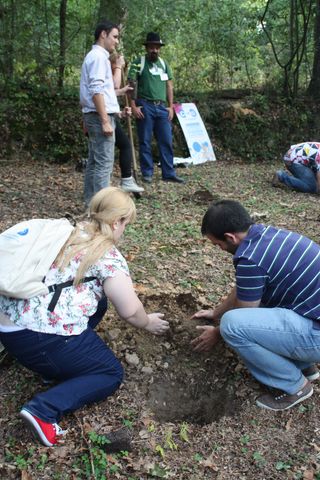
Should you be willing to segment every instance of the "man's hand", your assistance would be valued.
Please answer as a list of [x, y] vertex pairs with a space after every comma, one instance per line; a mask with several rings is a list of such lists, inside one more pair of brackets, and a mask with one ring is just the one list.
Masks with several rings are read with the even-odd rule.
[[170, 122], [171, 122], [174, 116], [174, 111], [173, 107], [169, 107], [167, 108], [168, 114], [168, 118]]
[[195, 319], [201, 318], [209, 320], [213, 320], [214, 318], [214, 310], [210, 309], [206, 310], [203, 309], [197, 312], [191, 317], [192, 319], [197, 318]]
[[152, 313], [154, 314], [149, 314], [147, 315], [149, 320], [148, 325], [144, 329], [156, 335], [160, 335], [165, 333], [170, 327], [169, 328], [169, 324], [167, 321], [163, 320], [164, 314], [158, 313]]
[[194, 351], [199, 352], [208, 352], [217, 344], [221, 337], [220, 332], [220, 328], [211, 326], [197, 326], [196, 329], [204, 331], [200, 335], [192, 341], [191, 344], [194, 348], [193, 347]]
[[144, 118], [144, 114], [142, 112], [142, 108], [144, 107], [136, 106], [132, 106], [132, 112], [134, 117], [138, 119], [142, 119]]
[[111, 124], [109, 119], [106, 119], [102, 121], [102, 130], [104, 135], [107, 136], [112, 136], [113, 134], [113, 128]]

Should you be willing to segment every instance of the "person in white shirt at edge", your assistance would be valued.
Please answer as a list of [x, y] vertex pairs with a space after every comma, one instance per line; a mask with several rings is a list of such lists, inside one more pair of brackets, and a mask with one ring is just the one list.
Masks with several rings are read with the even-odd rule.
[[134, 221], [136, 214], [135, 204], [128, 193], [117, 187], [109, 187], [99, 191], [90, 202], [88, 221], [78, 224], [53, 263], [45, 279], [45, 285], [59, 284], [73, 280], [73, 284], [62, 290], [53, 312], [48, 309], [54, 292], [24, 300], [0, 296], [0, 339], [7, 351], [25, 367], [39, 374], [46, 380], [58, 382], [47, 390], [36, 394], [23, 406], [20, 415], [39, 440], [46, 446], [54, 446], [65, 432], [57, 425], [63, 415], [81, 408], [87, 404], [104, 400], [118, 389], [123, 379], [123, 368], [113, 352], [95, 332], [94, 328], [102, 319], [107, 309], [107, 301], [111, 301], [120, 317], [132, 325], [157, 335], [165, 333], [170, 326], [161, 313], [147, 314], [133, 287], [126, 261], [116, 246], [128, 223]]
[[86, 207], [95, 193], [104, 188], [109, 186], [114, 161], [115, 127], [115, 116], [124, 117], [131, 114], [131, 109], [127, 106], [121, 113], [115, 92], [109, 55], [115, 50], [119, 42], [119, 26], [106, 20], [97, 25], [94, 33], [95, 43], [85, 58], [82, 66], [80, 84], [80, 102], [84, 118], [84, 125], [88, 135], [88, 161], [86, 167], [84, 183], [84, 199]]

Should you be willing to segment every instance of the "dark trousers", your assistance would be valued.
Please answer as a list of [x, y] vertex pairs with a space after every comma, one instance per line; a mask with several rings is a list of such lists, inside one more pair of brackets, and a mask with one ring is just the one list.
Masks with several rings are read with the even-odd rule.
[[116, 120], [115, 139], [115, 145], [119, 150], [119, 159], [121, 174], [121, 178], [127, 178], [131, 177], [132, 173], [132, 151], [130, 141], [127, 135], [120, 124], [119, 120]]
[[123, 377], [123, 369], [120, 363], [113, 353], [93, 330], [102, 318], [107, 308], [107, 300], [103, 299], [99, 302], [97, 311], [90, 319], [88, 328], [81, 335], [62, 336], [51, 334], [38, 333], [27, 329], [10, 333], [0, 333], [0, 339], [5, 347], [22, 365], [46, 378], [57, 380], [59, 383], [46, 391], [35, 395], [24, 407], [32, 414], [49, 423], [57, 423], [65, 413], [79, 409], [86, 404], [99, 401], [111, 395], [121, 384]]

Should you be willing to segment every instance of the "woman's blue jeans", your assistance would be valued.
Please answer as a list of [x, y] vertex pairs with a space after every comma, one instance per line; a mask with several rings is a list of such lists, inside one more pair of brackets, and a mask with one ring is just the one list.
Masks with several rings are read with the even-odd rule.
[[112, 394], [121, 384], [123, 377], [123, 368], [113, 353], [93, 330], [102, 318], [107, 308], [107, 302], [105, 298], [99, 303], [97, 312], [91, 317], [88, 328], [81, 335], [63, 336], [33, 332], [28, 329], [10, 333], [0, 333], [0, 339], [6, 348], [22, 365], [48, 379], [53, 379], [60, 382], [46, 391], [35, 395], [24, 407], [32, 414], [49, 423], [57, 423], [64, 414], [78, 409], [89, 403], [100, 401]]
[[305, 380], [301, 370], [306, 368], [315, 363], [320, 362], [320, 323], [301, 316], [290, 310], [282, 308], [242, 308], [232, 310], [224, 314], [221, 320], [221, 334], [224, 339], [240, 356], [253, 376], [262, 383], [290, 394], [296, 393], [302, 386]]
[[317, 193], [317, 184], [315, 176], [312, 170], [306, 166], [300, 164], [294, 163], [290, 163], [287, 168], [293, 174], [291, 175], [281, 170], [277, 171], [278, 178], [281, 182], [294, 189], [306, 193]]

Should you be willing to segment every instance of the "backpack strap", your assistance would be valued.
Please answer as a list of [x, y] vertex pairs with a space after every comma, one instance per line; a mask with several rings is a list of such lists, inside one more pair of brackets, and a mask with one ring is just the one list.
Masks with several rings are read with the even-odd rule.
[[164, 71], [165, 73], [166, 71], [166, 65], [164, 60], [160, 57], [158, 57], [159, 60], [161, 64]]
[[140, 77], [144, 69], [145, 65], [145, 55], [142, 55], [140, 59], [140, 68], [139, 75]]
[[[48, 309], [51, 313], [53, 312], [57, 303], [62, 292], [62, 289], [67, 288], [73, 285], [74, 281], [75, 280], [70, 280], [68, 281], [63, 283], [51, 285], [48, 288], [49, 293], [55, 292], [49, 304]], [[81, 280], [82, 283], [84, 283], [92, 281], [96, 279], [96, 277], [91, 276], [93, 277], [86, 277]]]
[[[140, 77], [144, 69], [145, 65], [145, 55], [142, 55], [140, 59], [140, 68], [139, 75]], [[158, 59], [160, 62], [164, 71], [165, 73], [166, 71], [166, 65], [164, 60], [160, 57], [158, 57]]]

